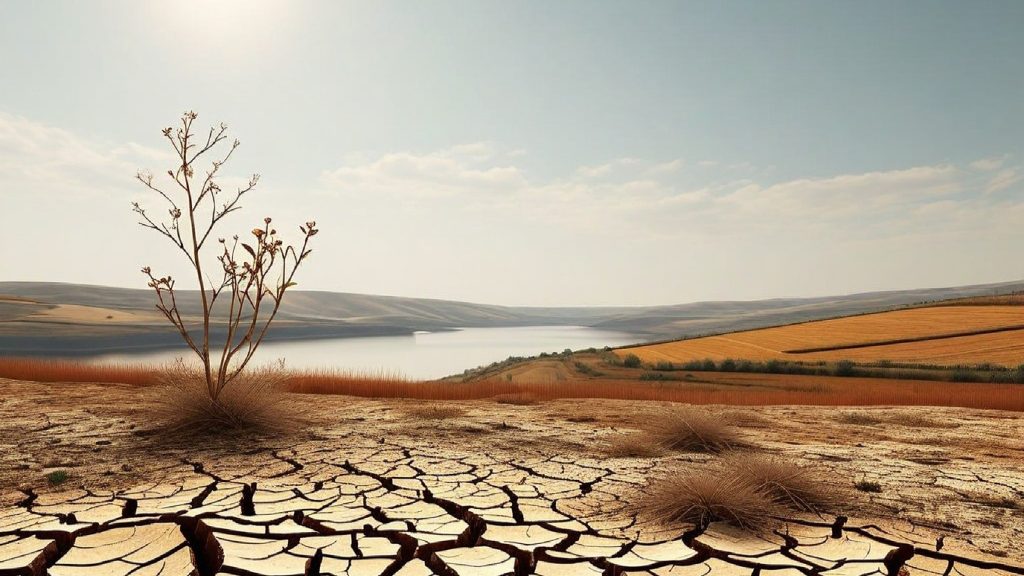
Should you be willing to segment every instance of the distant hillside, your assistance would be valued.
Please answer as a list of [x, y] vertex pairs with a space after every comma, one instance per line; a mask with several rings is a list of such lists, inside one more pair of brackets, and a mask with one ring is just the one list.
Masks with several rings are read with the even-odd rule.
[[[291, 291], [269, 339], [294, 339], [406, 334], [421, 330], [435, 331], [458, 328], [539, 325], [579, 325], [632, 333], [641, 342], [747, 329], [891, 309], [922, 302], [1024, 292], [1024, 281], [997, 284], [860, 294], [814, 298], [699, 303], [644, 307], [511, 307], [429, 299], [311, 291]], [[60, 283], [0, 282], [0, 354], [69, 354], [176, 346], [178, 337], [154, 308], [154, 297], [149, 290]], [[184, 315], [196, 319], [199, 311], [195, 292], [182, 291], [178, 298]]]
[[594, 327], [672, 338], [677, 338], [737, 331], [895, 309], [912, 305], [963, 298], [983, 297], [1019, 293], [1024, 289], [1024, 281], [954, 287], [863, 293], [839, 296], [748, 301], [701, 302], [669, 306], [658, 306], [640, 309], [595, 323]]

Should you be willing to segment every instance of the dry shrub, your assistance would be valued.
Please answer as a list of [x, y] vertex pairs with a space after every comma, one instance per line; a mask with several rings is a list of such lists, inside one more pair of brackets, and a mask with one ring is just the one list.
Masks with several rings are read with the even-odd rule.
[[616, 436], [610, 440], [603, 450], [606, 455], [613, 458], [651, 458], [660, 456], [665, 453], [664, 447], [647, 434], [631, 434]]
[[445, 420], [459, 417], [465, 414], [465, 410], [457, 406], [443, 405], [422, 405], [408, 408], [404, 410], [405, 415], [410, 418], [432, 420]]
[[288, 375], [281, 366], [273, 365], [248, 369], [241, 373], [225, 387], [216, 400], [210, 396], [205, 378], [200, 368], [180, 361], [167, 367], [158, 377], [158, 384], [155, 389], [159, 420], [162, 425], [172, 431], [183, 432], [208, 432], [285, 430], [295, 423], [282, 403], [284, 399], [284, 385]]
[[818, 513], [829, 510], [842, 502], [842, 495], [824, 481], [821, 472], [816, 469], [799, 465], [773, 456], [753, 454], [732, 454], [725, 455], [720, 465], [730, 474], [747, 480], [759, 490], [763, 492], [776, 504], [801, 511]]
[[751, 481], [729, 473], [717, 466], [706, 469], [671, 473], [651, 484], [639, 505], [641, 518], [661, 524], [688, 523], [702, 528], [715, 521], [722, 521], [744, 528], [757, 531], [769, 526], [778, 506]]
[[493, 396], [493, 399], [500, 404], [517, 405], [534, 405], [540, 403], [539, 397], [533, 394], [527, 393], [514, 393], [512, 394], [501, 394]]
[[645, 521], [653, 521], [660, 524], [689, 523], [702, 528], [712, 521], [721, 521], [753, 531], [760, 531], [772, 525], [782, 513], [788, 510], [818, 513], [832, 509], [847, 501], [842, 492], [825, 482], [818, 471], [769, 456], [732, 453], [713, 464], [703, 464], [701, 469], [671, 470], [650, 485], [639, 502], [640, 517]]
[[716, 453], [741, 445], [741, 441], [733, 428], [721, 417], [690, 408], [664, 410], [652, 416], [648, 425], [648, 432], [656, 443], [667, 450]]

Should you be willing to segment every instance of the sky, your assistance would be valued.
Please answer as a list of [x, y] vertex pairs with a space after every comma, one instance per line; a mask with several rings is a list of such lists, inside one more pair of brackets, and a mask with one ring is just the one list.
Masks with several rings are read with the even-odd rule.
[[298, 275], [299, 288], [523, 305], [642, 305], [823, 295], [1020, 280], [1024, 269], [1024, 2], [596, 1], [282, 2], [263, 0], [53, 2], [0, 0], [0, 280], [59, 281], [145, 288], [142, 265], [189, 282], [176, 248], [135, 224], [131, 201], [162, 211], [158, 199], [133, 179], [139, 169], [161, 174], [174, 163], [160, 131], [195, 109], [199, 128], [223, 122], [242, 144], [223, 170], [225, 190], [259, 172], [261, 182], [223, 226], [223, 236], [248, 230], [269, 214], [288, 239], [299, 239], [298, 224], [314, 218], [320, 224], [313, 255]]

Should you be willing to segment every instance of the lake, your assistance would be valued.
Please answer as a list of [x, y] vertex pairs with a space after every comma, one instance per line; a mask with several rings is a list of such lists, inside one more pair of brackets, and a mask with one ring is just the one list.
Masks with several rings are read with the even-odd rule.
[[[362, 372], [386, 372], [416, 379], [431, 379], [461, 373], [465, 370], [505, 359], [510, 356], [530, 356], [545, 352], [560, 352], [567, 348], [577, 350], [591, 347], [618, 346], [639, 342], [640, 338], [633, 334], [575, 326], [530, 326], [526, 327], [469, 328], [443, 332], [422, 332], [407, 336], [387, 336], [268, 342], [261, 345], [254, 359], [258, 364], [284, 358], [289, 369], [332, 369]], [[165, 363], [180, 357], [187, 357], [191, 352], [183, 348], [179, 350], [169, 350], [129, 354], [109, 354], [91, 357], [91, 362], [132, 362]]]

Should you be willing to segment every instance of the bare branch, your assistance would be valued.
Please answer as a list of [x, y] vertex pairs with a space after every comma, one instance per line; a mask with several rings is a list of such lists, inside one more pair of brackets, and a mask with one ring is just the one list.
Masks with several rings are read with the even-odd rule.
[[[135, 177], [168, 204], [168, 220], [161, 222], [151, 218], [140, 204], [132, 203], [133, 211], [139, 215], [141, 227], [155, 231], [169, 240], [185, 254], [195, 273], [201, 302], [202, 339], [194, 338], [180, 312], [172, 277], [154, 277], [148, 267], [143, 269], [157, 298], [156, 308], [179, 332], [185, 342], [203, 363], [208, 391], [215, 402], [221, 392], [249, 363], [277, 315], [287, 290], [295, 285], [294, 274], [312, 251], [308, 248], [310, 240], [318, 231], [313, 221], [299, 227], [304, 236], [301, 246], [286, 245], [279, 238], [270, 218], [265, 218], [262, 227], [253, 228], [251, 244], [240, 242], [238, 236], [233, 236], [231, 243], [219, 238], [220, 254], [215, 257], [220, 265], [220, 278], [216, 282], [204, 270], [202, 248], [224, 217], [242, 208], [239, 201], [256, 187], [260, 176], [254, 173], [247, 183], [222, 199], [222, 189], [216, 181], [222, 168], [240, 144], [235, 139], [217, 160], [212, 162], [201, 182], [194, 180], [196, 161], [226, 140], [227, 125], [221, 124], [207, 131], [205, 141], [197, 139], [192, 126], [198, 115], [191, 111], [183, 114], [178, 128], [164, 128], [162, 134], [171, 144], [177, 156], [177, 165], [165, 172], [178, 188], [176, 194], [171, 194], [155, 184], [152, 173], [140, 171]], [[224, 326], [226, 333], [215, 368], [211, 352], [211, 324], [215, 321]], [[229, 299], [226, 318], [213, 319], [214, 306], [223, 295]]]

